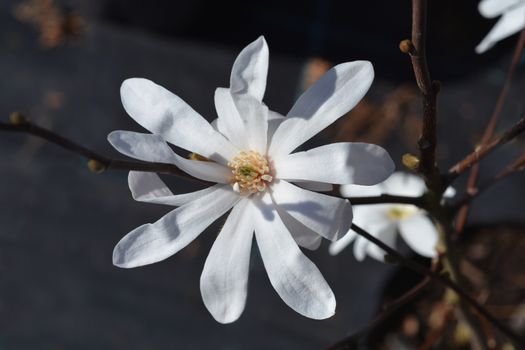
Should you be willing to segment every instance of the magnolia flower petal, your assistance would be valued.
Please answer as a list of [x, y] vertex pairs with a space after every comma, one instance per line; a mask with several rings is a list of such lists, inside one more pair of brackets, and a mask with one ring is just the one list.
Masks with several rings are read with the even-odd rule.
[[357, 237], [353, 246], [353, 254], [357, 261], [362, 261], [365, 259], [368, 245], [374, 243], [372, 243], [363, 237], [359, 236], [360, 237]]
[[269, 60], [269, 52], [267, 44], [263, 36], [261, 36], [243, 49], [238, 56], [233, 64], [230, 81], [230, 89], [232, 94], [246, 94], [250, 95], [261, 102], [265, 92]]
[[234, 206], [212, 247], [206, 260], [200, 279], [201, 294], [205, 305], [214, 318], [219, 322], [224, 324], [236, 321], [242, 313], [245, 307], [247, 294], [249, 265], [254, 226], [252, 213], [253, 207], [248, 198], [243, 198], [238, 204]]
[[276, 208], [281, 219], [286, 227], [290, 232], [292, 236], [296, 242], [299, 246], [307, 249], [314, 250], [318, 249], [322, 241], [322, 237], [302, 224], [297, 220], [287, 213], [287, 211], [282, 209], [280, 206], [276, 205]]
[[426, 190], [426, 186], [424, 180], [418, 176], [403, 172], [395, 172], [384, 182], [380, 185], [382, 188], [382, 192], [390, 195], [405, 196], [409, 196], [414, 197], [423, 195]]
[[[376, 238], [382, 232], [389, 229], [395, 231], [396, 227], [396, 223], [392, 221], [384, 214], [384, 210], [390, 206], [387, 204], [380, 205], [358, 206], [354, 209], [354, 223]], [[355, 257], [358, 261], [363, 261], [369, 249], [369, 245], [375, 245], [367, 239], [359, 235], [355, 240], [353, 252]]]
[[265, 203], [259, 202], [255, 217], [255, 235], [264, 265], [272, 285], [284, 302], [295, 311], [307, 317], [315, 319], [325, 319], [332, 316], [335, 312], [336, 303], [334, 294], [318, 269], [301, 251], [285, 226], [271, 202], [266, 199]]
[[[383, 228], [375, 234], [376, 239], [377, 238], [390, 247], [395, 249], [396, 235], [396, 225], [388, 225]], [[384, 250], [374, 243], [370, 243], [366, 248], [366, 251], [369, 256], [379, 261], [384, 261], [384, 257], [386, 253]]]
[[241, 125], [243, 134], [239, 138], [239, 140], [243, 145], [242, 149], [254, 150], [262, 154], [266, 154], [267, 146], [268, 114], [268, 107], [250, 95], [237, 95], [233, 94], [232, 97], [242, 120]]
[[431, 258], [435, 257], [437, 255], [436, 248], [439, 236], [436, 228], [432, 221], [426, 215], [415, 215], [410, 218], [400, 221], [399, 226], [400, 234], [410, 248], [420, 255]]
[[457, 191], [451, 186], [447, 188], [443, 194], [443, 197], [446, 198], [451, 198], [455, 197]]
[[492, 18], [497, 17], [508, 11], [514, 7], [523, 4], [523, 0], [482, 0], [478, 5], [478, 9], [481, 15], [487, 18]]
[[478, 54], [485, 52], [492, 47], [498, 42], [520, 31], [525, 25], [525, 7], [520, 6], [506, 12], [505, 12], [487, 35], [475, 49]]
[[331, 243], [329, 247], [329, 253], [332, 255], [336, 255], [338, 254], [352, 242], [353, 242], [357, 235], [353, 230], [349, 230], [343, 237], [336, 241]]
[[294, 153], [283, 157], [279, 157], [274, 160], [274, 165], [277, 177], [281, 179], [294, 180], [307, 180], [338, 184], [374, 185], [387, 179], [395, 169], [395, 165], [386, 150], [379, 146], [373, 144], [344, 142], [342, 143], [334, 143], [322, 146], [303, 152]]
[[349, 184], [340, 186], [340, 192], [343, 197], [362, 197], [377, 196], [381, 195], [381, 188], [379, 185], [367, 186]]
[[327, 195], [306, 190], [291, 184], [283, 180], [274, 183], [272, 187], [272, 195], [275, 203], [305, 226], [322, 236], [330, 240], [336, 240], [341, 236], [347, 232], [351, 225], [352, 219], [352, 210], [350, 204], [345, 200]]
[[242, 150], [245, 146], [245, 140], [246, 136], [244, 131], [242, 119], [236, 106], [229, 89], [225, 88], [217, 88], [214, 95], [216, 111], [218, 115], [217, 124], [217, 129], [230, 140], [229, 141]]
[[286, 119], [279, 125], [272, 138], [268, 152], [274, 156], [288, 154], [352, 109], [362, 98], [366, 93], [371, 85], [374, 75], [372, 64], [366, 61], [355, 61], [337, 65], [331, 69], [306, 91], [301, 95], [287, 115]]
[[298, 181], [294, 181], [294, 184], [298, 186], [311, 191], [322, 192], [328, 192], [333, 190], [333, 185], [328, 183], [313, 181], [308, 181], [296, 180]]
[[161, 136], [153, 134], [140, 133], [130, 131], [116, 130], [108, 134], [107, 138], [109, 142], [117, 151], [126, 156], [148, 162], [171, 163], [175, 163], [175, 154], [173, 151]]
[[142, 202], [168, 205], [175, 206], [181, 206], [193, 201], [213, 192], [223, 185], [217, 185], [205, 188], [205, 189], [189, 193], [177, 195], [174, 195], [157, 174], [149, 172], [130, 171], [128, 177], [128, 183], [134, 200]]
[[286, 118], [277, 112], [269, 110], [268, 113], [268, 121], [267, 142], [269, 145], [271, 141], [275, 132], [279, 126], [285, 119]]
[[132, 78], [124, 81], [121, 87], [121, 99], [126, 112], [137, 122], [152, 133], [159, 135], [167, 141], [177, 146], [199, 154], [222, 164], [226, 164], [238, 153], [238, 149], [233, 145], [221, 134], [215, 130], [208, 122], [181, 99], [166, 89], [146, 79], [138, 78]]
[[113, 252], [113, 264], [119, 267], [129, 268], [151, 264], [166, 259], [183, 248], [193, 240], [212, 223], [226, 212], [240, 200], [240, 196], [228, 186], [221, 186], [213, 191], [187, 204], [173, 210], [153, 224], [145, 224], [133, 230], [118, 242]]
[[223, 165], [210, 161], [200, 161], [187, 159], [180, 156], [173, 152], [163, 138], [158, 135], [140, 133], [128, 131], [113, 131], [108, 136], [108, 140], [113, 147], [118, 151], [123, 154], [133, 158], [149, 162], [153, 162], [170, 163], [187, 173], [202, 180], [220, 183], [229, 183], [231, 176], [231, 170]]

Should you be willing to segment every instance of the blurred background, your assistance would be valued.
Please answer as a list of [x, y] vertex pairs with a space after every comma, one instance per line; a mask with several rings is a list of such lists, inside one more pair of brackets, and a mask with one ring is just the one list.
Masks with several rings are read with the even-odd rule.
[[[228, 86], [231, 66], [240, 49], [263, 34], [270, 46], [270, 68], [265, 103], [284, 115], [300, 93], [334, 64], [354, 60], [371, 60], [377, 76], [368, 96], [350, 113], [305, 145], [305, 149], [329, 141], [367, 141], [384, 145], [402, 170], [401, 154], [414, 152], [420, 124], [420, 102], [408, 56], [399, 52], [398, 41], [410, 37], [410, 1], [349, 1], [331, 0], [242, 2], [149, 0], [1, 0], [0, 7], [0, 118], [6, 120], [11, 112], [19, 111], [35, 122], [106, 155], [122, 159], [107, 143], [106, 134], [115, 129], [142, 131], [123, 111], [118, 93], [121, 82], [128, 77], [144, 77], [161, 84], [184, 99], [210, 121], [215, 118], [213, 94], [216, 87]], [[0, 133], [0, 275], [0, 349], [151, 349], [160, 348], [199, 349], [322, 349], [362, 327], [378, 312], [383, 301], [414, 285], [418, 277], [396, 267], [369, 259], [358, 264], [348, 249], [335, 258], [328, 255], [326, 242], [317, 252], [307, 252], [332, 287], [338, 299], [337, 314], [327, 321], [311, 321], [290, 310], [272, 290], [256, 248], [252, 255], [249, 292], [246, 310], [240, 320], [228, 326], [217, 324], [203, 306], [199, 289], [199, 277], [207, 254], [220, 225], [220, 220], [186, 249], [163, 262], [129, 271], [111, 265], [112, 248], [124, 234], [143, 223], [155, 221], [171, 208], [134, 202], [129, 194], [126, 172], [108, 172], [98, 175], [89, 172], [84, 159], [30, 136]], [[474, 48], [496, 21], [480, 17], [476, 0], [430, 2], [428, 52], [431, 75], [443, 83], [439, 99], [439, 164], [445, 169], [474, 148], [492, 111], [505, 76], [516, 36], [509, 38], [484, 55], [475, 55]], [[483, 276], [485, 266], [506, 270], [523, 264], [508, 249], [522, 247], [523, 204], [525, 185], [522, 175], [515, 175], [483, 195], [472, 209], [468, 230], [477, 232], [481, 224], [505, 231], [509, 238], [496, 238], [485, 231], [466, 243], [473, 253], [464, 258], [473, 260]], [[520, 63], [498, 130], [506, 129], [523, 115], [524, 70]], [[397, 348], [411, 348], [423, 334], [407, 335], [406, 316], [414, 311], [408, 310], [379, 335], [403, 340]], [[487, 159], [482, 168], [482, 180], [513, 160], [523, 143], [515, 142]], [[524, 300], [525, 276], [519, 274], [519, 289], [494, 280], [498, 288], [510, 291], [501, 300]], [[196, 189], [194, 184], [164, 177], [176, 193]], [[516, 311], [502, 308], [498, 317], [510, 320]], [[461, 178], [456, 189], [462, 193], [465, 179]], [[410, 251], [399, 241], [399, 249], [409, 255]], [[506, 254], [508, 260], [493, 262]]]

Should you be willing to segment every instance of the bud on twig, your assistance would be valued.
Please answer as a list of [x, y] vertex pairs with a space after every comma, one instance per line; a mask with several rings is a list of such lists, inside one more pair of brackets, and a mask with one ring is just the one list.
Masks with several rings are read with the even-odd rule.
[[87, 163], [87, 165], [90, 171], [94, 173], [101, 173], [105, 171], [106, 170], [106, 166], [102, 163], [96, 160], [92, 159], [90, 159]]
[[396, 264], [398, 263], [398, 259], [394, 256], [388, 253], [384, 255], [384, 261], [387, 263], [392, 264]]
[[411, 170], [417, 170], [417, 169], [419, 166], [420, 161], [419, 157], [409, 153], [407, 153], [402, 156], [402, 162], [404, 166]]
[[399, 44], [399, 48], [402, 53], [408, 54], [412, 54], [414, 51], [414, 46], [411, 40], [409, 39], [404, 39], [406, 40], [402, 40]]
[[10, 123], [14, 125], [23, 125], [28, 123], [27, 119], [20, 113], [18, 112], [12, 112], [9, 118]]
[[456, 344], [461, 346], [465, 346], [466, 345], [470, 342], [472, 335], [469, 325], [463, 322], [461, 322], [457, 324], [454, 334], [454, 339]]

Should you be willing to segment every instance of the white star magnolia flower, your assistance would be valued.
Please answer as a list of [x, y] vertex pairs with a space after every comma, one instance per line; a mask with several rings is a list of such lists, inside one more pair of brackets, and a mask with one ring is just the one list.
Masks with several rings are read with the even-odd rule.
[[[354, 218], [353, 222], [389, 246], [394, 248], [398, 232], [410, 248], [420, 255], [431, 258], [436, 256], [437, 252], [435, 248], [438, 241], [438, 233], [435, 226], [424, 210], [412, 205], [400, 204], [375, 204], [358, 206], [353, 209]], [[373, 196], [384, 194], [415, 197], [423, 195], [426, 190], [425, 183], [420, 177], [402, 172], [396, 172], [384, 182], [375, 186], [367, 186], [349, 185], [341, 186], [341, 192], [344, 197]], [[351, 229], [345, 236], [330, 245], [329, 251], [332, 255], [336, 255], [354, 240], [353, 252], [356, 259], [362, 261], [367, 254], [377, 260], [384, 261], [385, 252], [375, 244], [360, 236]], [[445, 193], [445, 197], [452, 197], [455, 193], [454, 189], [450, 187]]]
[[478, 8], [483, 17], [490, 18], [501, 17], [488, 34], [476, 48], [476, 53], [482, 53], [493, 47], [498, 42], [522, 30], [525, 26], [525, 0], [482, 0], [479, 4]]
[[[362, 143], [339, 143], [322, 146], [305, 152], [290, 153], [353, 108], [369, 89], [374, 75], [371, 63], [362, 61], [344, 63], [334, 67], [300, 97], [285, 117], [268, 109], [262, 101], [265, 90], [268, 65], [268, 48], [264, 38], [260, 37], [244, 49], [236, 59], [231, 72], [230, 88], [218, 88], [215, 93], [215, 103], [218, 116], [216, 123], [209, 123], [176, 95], [148, 80], [135, 78], [127, 80], [121, 86], [122, 103], [128, 114], [152, 134], [115, 130], [107, 138], [120, 153], [145, 161], [171, 163], [193, 176], [217, 184], [203, 190], [174, 196], [156, 174], [131, 171], [129, 175], [129, 185], [134, 198], [139, 201], [179, 206], [154, 223], [142, 225], [125, 236], [114, 249], [113, 261], [116, 266], [129, 268], [150, 264], [166, 259], [186, 246], [217, 219], [232, 209], [207, 258], [200, 280], [201, 293], [205, 305], [216, 320], [222, 323], [233, 322], [242, 314], [246, 301], [250, 252], [254, 233], [271, 284], [286, 304], [301, 314], [314, 319], [323, 319], [335, 314], [335, 297], [318, 269], [301, 251], [298, 246], [313, 249], [319, 247], [321, 236], [334, 241], [350, 228], [352, 217], [351, 205], [346, 200], [311, 191], [307, 189], [330, 190], [333, 184], [355, 183], [362, 185], [373, 185], [386, 179], [394, 169], [394, 164], [386, 151], [379, 146]], [[209, 161], [186, 159], [174, 153], [166, 142], [206, 157]]]

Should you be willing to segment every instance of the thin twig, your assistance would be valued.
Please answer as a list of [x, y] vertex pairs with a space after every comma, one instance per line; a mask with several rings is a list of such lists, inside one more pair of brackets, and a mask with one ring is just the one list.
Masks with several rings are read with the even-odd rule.
[[423, 280], [396, 299], [386, 304], [382, 312], [377, 315], [369, 324], [357, 332], [339, 341], [326, 349], [329, 350], [341, 350], [349, 348], [348, 346], [359, 339], [365, 334], [377, 327], [394, 314], [399, 309], [419, 296], [426, 288], [430, 284], [431, 280], [429, 277], [425, 277]]
[[352, 197], [348, 198], [351, 204], [354, 205], [382, 204], [387, 203], [405, 204], [414, 205], [423, 208], [424, 206], [424, 196], [416, 197], [400, 196], [383, 194], [378, 196], [364, 197]]
[[[71, 152], [78, 154], [85, 158], [96, 160], [109, 170], [145, 171], [162, 173], [174, 175], [187, 179], [203, 183], [210, 184], [210, 183], [193, 177], [171, 164], [114, 160], [102, 155], [64, 137], [54, 132], [26, 121], [24, 123], [17, 125], [0, 122], [0, 131], [27, 133], [39, 137], [57, 145]], [[380, 196], [348, 198], [352, 204], [358, 205], [363, 204], [377, 204], [388, 203], [411, 204], [419, 207], [423, 207], [423, 197], [412, 197], [388, 195], [380, 195]]]
[[91, 159], [100, 163], [105, 169], [112, 170], [129, 170], [155, 172], [175, 175], [179, 177], [194, 181], [205, 182], [201, 180], [193, 177], [171, 164], [115, 160], [102, 155], [92, 150], [62, 136], [52, 131], [25, 121], [20, 124], [11, 124], [0, 122], [0, 131], [27, 133], [39, 137], [49, 142], [57, 145], [71, 152], [79, 155], [89, 160]]
[[451, 207], [459, 210], [470, 203], [474, 199], [489, 188], [508, 176], [517, 172], [523, 171], [525, 166], [525, 152], [523, 152], [516, 160], [497, 174], [484, 182], [475, 189], [475, 191], [468, 192]]
[[479, 161], [497, 148], [511, 141], [523, 132], [525, 131], [525, 117], [523, 117], [518, 121], [512, 127], [485, 145], [478, 148], [464, 158], [453, 166], [450, 169], [447, 175], [447, 183], [450, 183], [460, 175], [479, 162]]
[[408, 268], [420, 274], [428, 277], [444, 286], [449, 288], [456, 292], [459, 297], [489, 321], [503, 334], [521, 348], [525, 348], [525, 339], [523, 339], [517, 335], [510, 329], [491, 314], [473, 298], [453, 281], [443, 275], [428, 269], [416, 262], [405, 257], [394, 249], [384, 243], [380, 240], [356, 225], [352, 224], [351, 228], [358, 234], [378, 246], [386, 252], [393, 258]]
[[412, 48], [409, 52], [417, 84], [422, 94], [423, 102], [423, 122], [421, 134], [418, 143], [420, 154], [419, 170], [425, 177], [428, 183], [433, 183], [439, 178], [435, 162], [435, 153], [437, 140], [436, 133], [437, 122], [436, 111], [436, 97], [438, 90], [431, 79], [426, 58], [426, 40], [427, 0], [412, 0]]
[[[493, 135], [499, 118], [503, 109], [512, 81], [514, 75], [521, 58], [525, 42], [525, 27], [521, 32], [515, 48], [505, 81], [500, 93], [495, 107], [491, 117], [488, 123], [480, 144], [482, 147], [488, 144]], [[479, 163], [475, 163], [471, 170], [467, 183], [467, 193], [474, 193], [476, 190], [479, 171]], [[467, 204], [461, 207], [456, 220], [456, 232], [461, 233], [463, 230], [468, 217], [469, 205]]]

